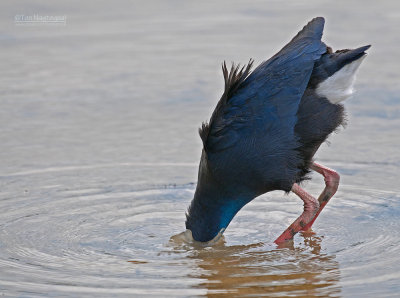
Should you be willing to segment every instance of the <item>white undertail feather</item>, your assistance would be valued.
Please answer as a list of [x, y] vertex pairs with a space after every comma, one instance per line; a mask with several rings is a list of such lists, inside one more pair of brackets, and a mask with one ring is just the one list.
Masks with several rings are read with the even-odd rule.
[[316, 91], [317, 95], [325, 97], [332, 103], [336, 104], [348, 98], [352, 95], [353, 91], [353, 86], [356, 78], [356, 74], [359, 67], [361, 63], [367, 55], [365, 55], [360, 58], [346, 65], [322, 82], [317, 85]]

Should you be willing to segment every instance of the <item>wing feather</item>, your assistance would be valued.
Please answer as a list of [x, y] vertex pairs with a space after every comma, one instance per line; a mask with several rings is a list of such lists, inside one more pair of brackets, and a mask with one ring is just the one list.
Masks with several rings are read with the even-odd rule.
[[243, 135], [253, 134], [255, 138], [273, 126], [278, 128], [286, 138], [292, 138], [292, 143], [295, 138], [294, 133], [294, 127], [297, 120], [296, 116], [301, 98], [306, 88], [314, 66], [314, 62], [326, 51], [326, 45], [321, 40], [324, 24], [324, 19], [320, 17], [312, 20], [286, 45], [273, 57], [259, 65], [255, 70], [251, 73], [252, 60], [246, 65], [240, 68], [240, 65], [232, 64], [229, 72], [224, 61], [222, 68], [225, 81], [225, 90], [214, 111], [209, 123], [203, 123], [199, 131], [205, 151], [209, 153], [219, 152], [236, 145]]

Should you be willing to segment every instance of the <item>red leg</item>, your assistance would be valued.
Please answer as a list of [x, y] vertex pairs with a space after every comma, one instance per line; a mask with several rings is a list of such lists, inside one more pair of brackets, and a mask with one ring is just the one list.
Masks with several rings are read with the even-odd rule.
[[304, 190], [297, 184], [295, 183], [291, 190], [303, 200], [304, 204], [304, 211], [274, 242], [277, 244], [280, 244], [288, 240], [292, 239], [294, 235], [308, 225], [310, 221], [312, 221], [316, 214], [319, 208], [319, 202], [313, 197]]
[[324, 176], [325, 184], [325, 188], [318, 198], [319, 204], [319, 209], [315, 216], [307, 225], [302, 228], [303, 232], [309, 230], [316, 219], [322, 210], [336, 192], [338, 188], [340, 177], [338, 173], [333, 170], [326, 167], [322, 165], [316, 164], [318, 163], [313, 163], [310, 168]]

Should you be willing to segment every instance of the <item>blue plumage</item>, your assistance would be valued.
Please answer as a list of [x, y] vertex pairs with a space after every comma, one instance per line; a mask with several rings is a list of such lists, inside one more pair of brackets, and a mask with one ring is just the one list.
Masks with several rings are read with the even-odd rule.
[[[214, 238], [221, 230], [226, 228], [237, 212], [246, 204], [256, 197], [268, 191], [277, 190], [290, 191], [294, 183], [304, 180], [308, 172], [311, 159], [320, 145], [343, 121], [343, 107], [338, 104], [333, 104], [325, 98], [318, 96], [310, 82], [318, 83], [328, 72], [321, 71], [328, 60], [330, 69], [334, 64], [326, 56], [330, 50], [321, 40], [325, 20], [320, 17], [312, 20], [278, 53], [251, 72], [252, 61], [243, 68], [232, 66], [229, 73], [224, 63], [225, 90], [208, 124], [204, 123], [199, 132], [204, 146], [199, 166], [198, 183], [194, 197], [187, 213], [186, 228], [191, 230], [194, 239], [198, 241], [208, 241]], [[319, 65], [319, 69], [315, 70], [315, 65]]]

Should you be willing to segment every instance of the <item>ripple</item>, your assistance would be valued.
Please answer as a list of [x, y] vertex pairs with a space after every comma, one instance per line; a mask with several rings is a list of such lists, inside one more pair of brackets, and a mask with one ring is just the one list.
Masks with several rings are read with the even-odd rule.
[[[3, 212], [0, 221], [0, 286], [3, 294], [35, 296], [44, 293], [67, 296], [87, 295], [91, 296], [124, 295], [186, 296], [227, 294], [234, 295], [307, 296], [335, 296], [368, 293], [391, 294], [399, 281], [400, 227], [398, 217], [400, 210], [400, 198], [397, 192], [343, 183], [337, 193], [316, 222], [313, 234], [299, 235], [283, 249], [277, 249], [272, 242], [288, 224], [301, 213], [302, 205], [296, 196], [275, 192], [261, 196], [242, 209], [226, 231], [221, 243], [212, 247], [195, 247], [186, 243], [171, 243], [168, 238], [184, 230], [185, 212], [195, 188], [195, 183], [173, 183], [161, 184], [129, 183], [120, 176], [108, 184], [93, 179], [100, 167], [78, 168], [79, 175], [71, 169], [59, 172], [41, 171], [23, 174], [25, 179], [15, 181], [15, 185], [22, 185], [29, 180], [36, 184], [27, 186], [27, 191], [1, 192], [0, 208]], [[321, 184], [317, 180], [306, 185], [306, 189], [316, 194], [320, 191]], [[74, 175], [63, 176], [65, 180], [54, 184], [53, 175], [69, 171]], [[103, 166], [110, 179], [117, 168]], [[83, 173], [87, 178], [83, 184], [79, 178]], [[380, 292], [373, 292], [378, 287]]]
[[198, 165], [194, 163], [112, 163], [110, 164], [105, 164], [78, 166], [51, 167], [47, 168], [35, 169], [17, 172], [6, 174], [0, 174], [0, 178], [19, 176], [32, 175], [52, 173], [56, 173], [69, 171], [86, 170], [90, 170], [104, 168], [110, 168], [133, 167], [194, 167]]

